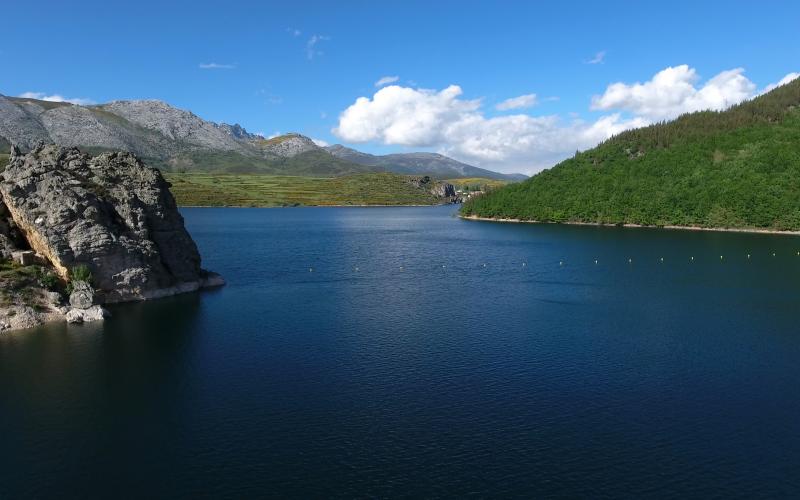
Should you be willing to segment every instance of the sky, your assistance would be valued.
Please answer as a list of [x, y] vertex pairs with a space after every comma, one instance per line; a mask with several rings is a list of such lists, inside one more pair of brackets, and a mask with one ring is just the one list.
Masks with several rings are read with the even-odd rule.
[[800, 1], [585, 2], [477, 1], [205, 2], [23, 1], [1, 0], [4, 23], [0, 46], [0, 93], [92, 104], [122, 99], [159, 99], [209, 120], [237, 124], [265, 136], [297, 131], [323, 144], [341, 143], [373, 154], [430, 150], [495, 171], [532, 174], [626, 129], [668, 119], [698, 109], [722, 109], [794, 78], [800, 70]]

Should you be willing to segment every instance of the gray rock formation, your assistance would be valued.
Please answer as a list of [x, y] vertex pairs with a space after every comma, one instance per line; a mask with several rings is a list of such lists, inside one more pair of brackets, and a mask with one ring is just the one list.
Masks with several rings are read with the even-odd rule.
[[72, 283], [72, 291], [69, 297], [69, 302], [72, 307], [78, 309], [88, 309], [94, 305], [94, 290], [88, 282], [84, 281], [77, 281]]
[[65, 318], [68, 323], [78, 324], [95, 321], [101, 321], [110, 315], [107, 310], [98, 305], [87, 308], [71, 309], [66, 313]]
[[416, 187], [427, 190], [436, 197], [444, 199], [450, 199], [450, 201], [455, 201], [456, 194], [455, 187], [451, 184], [440, 181], [436, 181], [427, 175], [422, 177], [413, 177], [409, 178], [408, 182]]
[[309, 138], [299, 134], [286, 134], [281, 136], [265, 139], [259, 142], [263, 151], [267, 154], [271, 154], [283, 158], [290, 158], [306, 152], [321, 149]]
[[209, 282], [210, 273], [201, 269], [199, 252], [187, 232], [167, 184], [158, 170], [146, 166], [131, 153], [105, 153], [92, 158], [76, 149], [49, 145], [38, 147], [26, 155], [16, 155], [0, 175], [0, 192], [10, 215], [32, 250], [46, 258], [61, 277], [66, 279], [74, 267], [85, 264], [92, 273], [99, 303], [148, 299], [196, 290]]

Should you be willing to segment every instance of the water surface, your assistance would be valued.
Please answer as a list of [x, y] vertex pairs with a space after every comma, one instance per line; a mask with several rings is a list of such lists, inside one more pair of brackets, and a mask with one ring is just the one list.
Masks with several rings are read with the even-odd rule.
[[57, 326], [0, 335], [0, 497], [186, 497], [467, 496], [788, 497], [800, 495], [800, 336], [797, 313], [800, 299], [800, 238], [782, 236], [470, 222], [454, 218], [454, 207], [417, 208], [184, 209], [187, 225], [202, 251], [205, 266], [224, 275], [230, 285], [217, 291], [113, 308], [114, 317], [102, 325]]

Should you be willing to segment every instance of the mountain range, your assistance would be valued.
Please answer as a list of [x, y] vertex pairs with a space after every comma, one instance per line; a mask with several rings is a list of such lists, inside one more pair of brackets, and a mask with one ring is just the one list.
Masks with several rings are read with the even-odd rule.
[[171, 172], [202, 172], [257, 173], [325, 177], [372, 172], [387, 172], [449, 178], [481, 177], [513, 181], [526, 179], [522, 174], [503, 174], [468, 165], [439, 154], [423, 152], [379, 156], [367, 154], [339, 145], [322, 148], [305, 136], [293, 133], [270, 138], [250, 133], [238, 124], [231, 125], [204, 120], [191, 112], [177, 108], [158, 100], [115, 101], [97, 105], [82, 105], [0, 95], [0, 148], [7, 150], [12, 142], [25, 150], [33, 148], [40, 142], [79, 147], [93, 153], [106, 151], [123, 150], [135, 153], [151, 165]]

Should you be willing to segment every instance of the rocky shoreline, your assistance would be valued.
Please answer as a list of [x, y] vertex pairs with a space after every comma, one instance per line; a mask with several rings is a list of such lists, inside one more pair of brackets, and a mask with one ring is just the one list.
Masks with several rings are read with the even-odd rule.
[[0, 175], [0, 257], [3, 263], [0, 273], [0, 330], [27, 328], [51, 321], [81, 322], [101, 320], [108, 315], [102, 304], [153, 299], [225, 284], [221, 276], [202, 269], [199, 251], [187, 231], [167, 183], [158, 170], [148, 167], [131, 153], [106, 153], [92, 157], [74, 148], [40, 145], [25, 155], [13, 146], [9, 163]]

